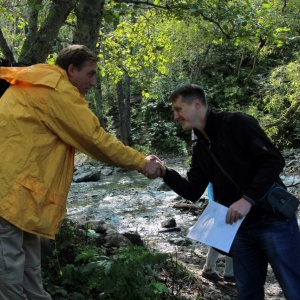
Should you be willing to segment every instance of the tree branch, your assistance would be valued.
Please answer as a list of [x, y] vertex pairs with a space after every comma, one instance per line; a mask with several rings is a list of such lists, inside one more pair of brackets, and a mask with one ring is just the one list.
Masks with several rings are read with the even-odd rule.
[[47, 16], [45, 21], [37, 32], [34, 31], [34, 29], [26, 39], [22, 48], [20, 56], [20, 60], [25, 63], [30, 64], [45, 62], [47, 56], [50, 52], [53, 45], [57, 37], [59, 31], [66, 19], [69, 14], [75, 6], [75, 0], [52, 0], [48, 15]]
[[157, 5], [148, 1], [130, 0], [115, 0], [115, 2], [120, 3], [124, 3], [136, 5], [140, 6], [142, 5], [146, 5], [147, 7], [160, 8], [158, 9], [170, 10], [170, 8], [167, 3], [165, 6], [159, 5]]
[[[175, 11], [181, 10], [188, 11], [192, 8], [190, 7], [192, 6], [183, 4], [171, 6], [167, 4], [164, 6], [151, 3], [147, 0], [148, 1], [128, 0], [115, 0], [115, 2], [120, 3], [125, 3], [137, 5], [145, 5], [149, 7], [157, 8], [174, 12]], [[223, 30], [223, 29], [219, 22], [208, 16], [204, 13], [204, 10], [198, 9], [197, 10], [193, 12], [193, 16], [199, 15], [204, 19], [202, 20], [208, 21], [216, 25], [223, 35], [229, 40], [231, 39], [231, 36]]]
[[42, 4], [42, 0], [36, 0], [34, 6], [30, 6], [29, 11], [28, 30], [27, 36], [26, 38], [30, 40], [31, 40], [37, 35], [38, 27], [38, 16], [39, 12], [38, 7]]
[[11, 62], [15, 62], [14, 56], [12, 51], [10, 49], [4, 36], [1, 27], [0, 29], [0, 47], [3, 54], [5, 58], [9, 60]]
[[270, 129], [268, 128], [274, 127], [279, 125], [286, 120], [290, 119], [298, 109], [300, 106], [300, 100], [298, 100], [298, 101], [288, 108], [284, 115], [281, 117], [276, 121], [272, 123], [270, 123], [264, 126], [265, 128], [266, 129]]
[[255, 71], [258, 58], [259, 54], [262, 49], [266, 44], [267, 40], [267, 39], [265, 36], [264, 39], [261, 35], [260, 39], [260, 43], [255, 54], [252, 66], [252, 68], [249, 74], [246, 79], [246, 80], [250, 78], [252, 76]]

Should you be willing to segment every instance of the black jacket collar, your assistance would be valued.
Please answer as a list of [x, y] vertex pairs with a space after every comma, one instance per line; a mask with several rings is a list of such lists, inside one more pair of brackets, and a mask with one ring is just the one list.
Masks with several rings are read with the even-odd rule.
[[[204, 130], [207, 135], [209, 138], [210, 140], [214, 136], [217, 126], [216, 126], [218, 118], [217, 119], [217, 114], [214, 112], [209, 108], [208, 108], [206, 116], [206, 122]], [[194, 128], [193, 130], [198, 139], [201, 140], [206, 139], [198, 129]]]

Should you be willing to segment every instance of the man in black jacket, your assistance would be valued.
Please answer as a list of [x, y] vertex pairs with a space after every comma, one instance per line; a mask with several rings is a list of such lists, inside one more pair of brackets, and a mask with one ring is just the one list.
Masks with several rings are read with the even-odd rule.
[[[284, 167], [285, 162], [279, 151], [272, 143], [258, 124], [257, 120], [250, 116], [239, 112], [214, 112], [208, 108], [204, 90], [196, 85], [186, 85], [174, 91], [170, 97], [175, 120], [179, 122], [184, 130], [192, 129], [197, 137], [197, 141], [194, 147], [190, 168], [185, 179], [174, 170], [164, 167], [162, 172], [164, 182], [172, 189], [184, 198], [194, 201], [198, 200], [205, 190], [209, 182], [213, 182], [215, 201], [228, 207], [226, 218], [226, 223], [231, 224], [244, 217], [245, 218], [234, 240], [231, 248], [238, 295], [238, 300], [257, 300], [264, 299], [264, 285], [266, 278], [268, 262], [270, 263], [286, 298], [291, 300], [300, 299], [300, 235], [296, 215], [288, 221], [283, 221], [265, 212], [257, 205], [257, 201], [267, 192], [274, 182], [284, 185], [278, 176]], [[220, 169], [212, 157], [212, 152], [224, 169], [235, 182], [234, 184]]]

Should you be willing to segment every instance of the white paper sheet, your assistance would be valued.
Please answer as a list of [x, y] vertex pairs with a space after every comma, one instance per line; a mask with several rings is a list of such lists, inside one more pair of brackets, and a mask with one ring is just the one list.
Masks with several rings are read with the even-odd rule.
[[232, 244], [234, 237], [244, 218], [232, 224], [226, 224], [226, 216], [228, 208], [214, 201], [210, 201], [205, 209], [199, 218], [196, 223], [191, 229], [187, 236], [189, 238], [196, 240], [205, 244], [216, 248], [228, 253]]

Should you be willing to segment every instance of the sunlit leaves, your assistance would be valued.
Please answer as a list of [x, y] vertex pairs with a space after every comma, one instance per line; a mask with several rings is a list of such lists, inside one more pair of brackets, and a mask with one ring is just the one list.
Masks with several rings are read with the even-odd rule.
[[283, 112], [285, 109], [296, 102], [300, 101], [300, 80], [299, 82], [300, 74], [300, 60], [297, 60], [286, 65], [280, 66], [274, 69], [268, 81], [265, 85], [265, 89], [266, 91], [265, 95], [264, 100], [266, 104], [266, 108], [270, 110], [271, 109]]
[[154, 24], [148, 21], [153, 18], [153, 12], [149, 12], [138, 18], [133, 22], [129, 19], [123, 21], [118, 24], [115, 30], [105, 35], [102, 44], [105, 69], [108, 74], [117, 82], [124, 74], [125, 72], [132, 77], [138, 77], [138, 73], [148, 68], [153, 70], [155, 69], [162, 73], [166, 73], [165, 63], [167, 59], [161, 54], [166, 45], [166, 38], [154, 28]]
[[[268, 132], [270, 136], [280, 134], [280, 136], [275, 136], [284, 146], [289, 142], [294, 143], [299, 137], [299, 118], [300, 110], [299, 112], [300, 102], [300, 83], [299, 79], [300, 73], [300, 60], [298, 59], [287, 64], [276, 67], [271, 73], [267, 81], [262, 86], [263, 96], [263, 100], [265, 104], [265, 113], [263, 122], [267, 125]], [[286, 140], [281, 132], [286, 131], [287, 137]], [[298, 52], [296, 56], [300, 57]]]
[[27, 4], [25, 0], [16, 0], [14, 1], [0, 1], [0, 25], [5, 39], [9, 47], [14, 50], [14, 55], [17, 57], [21, 49], [25, 35], [27, 24], [27, 13], [28, 9]]

